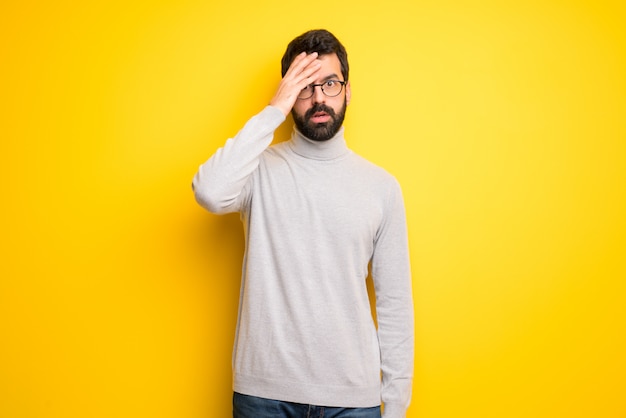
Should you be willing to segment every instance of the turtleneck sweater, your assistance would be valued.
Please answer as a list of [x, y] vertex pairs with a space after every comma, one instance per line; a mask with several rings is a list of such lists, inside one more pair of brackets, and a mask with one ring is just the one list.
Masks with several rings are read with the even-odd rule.
[[[329, 141], [310, 141], [295, 128], [289, 141], [271, 145], [274, 131], [286, 118], [276, 107], [268, 106], [253, 118], [200, 168], [193, 181], [196, 200], [209, 211], [218, 214], [240, 212], [246, 239], [236, 335], [233, 350], [233, 387], [236, 392], [271, 399], [330, 407], [372, 407], [384, 403], [384, 418], [403, 417], [410, 401], [413, 366], [413, 309], [405, 211], [400, 185], [389, 173], [354, 153], [346, 145], [343, 126]], [[372, 276], [376, 297], [377, 327], [372, 317], [366, 283], [368, 272]]]

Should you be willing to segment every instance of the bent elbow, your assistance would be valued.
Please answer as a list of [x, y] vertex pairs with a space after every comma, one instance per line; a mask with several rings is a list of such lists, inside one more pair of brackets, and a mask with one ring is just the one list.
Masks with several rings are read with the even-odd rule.
[[236, 196], [228, 196], [211, 187], [199, 187], [195, 182], [191, 184], [196, 202], [208, 211], [215, 214], [223, 214], [233, 212], [236, 210], [234, 208], [236, 200]]

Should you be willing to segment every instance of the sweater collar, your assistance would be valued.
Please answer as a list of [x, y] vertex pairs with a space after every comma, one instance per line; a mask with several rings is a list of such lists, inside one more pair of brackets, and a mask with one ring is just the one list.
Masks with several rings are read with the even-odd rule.
[[343, 125], [333, 137], [326, 141], [313, 141], [306, 137], [294, 126], [291, 138], [289, 144], [292, 150], [297, 154], [306, 158], [321, 160], [331, 160], [342, 156], [350, 152], [347, 146], [344, 136], [344, 129]]

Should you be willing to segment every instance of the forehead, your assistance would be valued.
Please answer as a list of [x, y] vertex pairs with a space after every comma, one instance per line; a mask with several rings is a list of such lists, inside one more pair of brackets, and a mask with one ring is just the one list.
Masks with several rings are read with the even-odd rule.
[[342, 79], [341, 64], [335, 52], [331, 54], [320, 55], [317, 60], [321, 62], [320, 75], [319, 79], [323, 79], [333, 75]]

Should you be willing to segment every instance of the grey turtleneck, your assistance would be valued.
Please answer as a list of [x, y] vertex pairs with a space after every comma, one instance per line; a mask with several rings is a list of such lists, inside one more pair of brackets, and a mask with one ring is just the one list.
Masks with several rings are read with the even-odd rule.
[[[268, 106], [201, 166], [193, 181], [196, 200], [212, 213], [240, 212], [246, 237], [237, 331], [233, 355], [234, 391], [266, 398], [323, 406], [368, 407], [385, 403], [385, 418], [403, 417], [410, 401], [413, 366], [413, 310], [405, 212], [400, 186], [391, 175], [349, 150], [341, 130], [329, 141], [315, 142], [303, 137], [295, 128], [291, 140], [270, 146], [274, 131], [286, 118], [278, 109]], [[370, 262], [376, 295], [377, 330], [371, 315], [365, 280]]]

